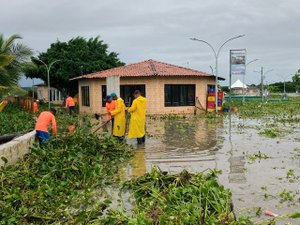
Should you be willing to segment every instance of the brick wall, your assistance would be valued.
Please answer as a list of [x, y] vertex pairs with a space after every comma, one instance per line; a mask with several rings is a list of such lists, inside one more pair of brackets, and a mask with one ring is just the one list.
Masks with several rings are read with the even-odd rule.
[[[143, 85], [144, 83], [146, 89], [147, 107], [147, 114], [160, 114], [193, 113], [195, 108], [194, 106], [168, 107], [164, 107], [164, 84], [195, 84], [196, 88], [195, 93], [203, 107], [206, 108], [207, 85], [214, 85], [215, 81], [213, 77], [212, 78], [198, 77], [188, 77], [190, 78], [182, 77], [128, 77], [126, 78], [120, 78], [120, 85], [137, 85], [135, 84]], [[79, 80], [79, 104], [81, 113], [95, 113], [104, 112], [104, 108], [101, 107], [102, 91], [102, 85], [105, 85], [106, 83], [105, 79], [86, 79], [84, 80]], [[90, 90], [90, 107], [82, 106], [81, 97], [81, 86], [89, 86]]]

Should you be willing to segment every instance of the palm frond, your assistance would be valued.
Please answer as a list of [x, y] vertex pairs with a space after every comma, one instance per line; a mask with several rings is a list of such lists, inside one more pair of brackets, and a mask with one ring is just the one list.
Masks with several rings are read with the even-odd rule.
[[4, 52], [8, 52], [9, 54], [13, 46], [15, 41], [18, 39], [22, 39], [22, 37], [20, 35], [16, 34], [15, 34], [11, 36], [6, 40], [5, 41], [2, 46], [2, 51]]

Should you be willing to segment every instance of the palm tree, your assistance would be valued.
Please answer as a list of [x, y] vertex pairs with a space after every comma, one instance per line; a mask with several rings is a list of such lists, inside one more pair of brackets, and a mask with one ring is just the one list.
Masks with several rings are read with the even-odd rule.
[[17, 82], [19, 78], [22, 66], [26, 61], [32, 54], [32, 50], [26, 46], [22, 44], [18, 43], [15, 43], [15, 41], [23, 38], [19, 35], [15, 34], [5, 40], [3, 35], [1, 33], [0, 35], [0, 78], [1, 76], [0, 82], [0, 86], [10, 86], [17, 83]]

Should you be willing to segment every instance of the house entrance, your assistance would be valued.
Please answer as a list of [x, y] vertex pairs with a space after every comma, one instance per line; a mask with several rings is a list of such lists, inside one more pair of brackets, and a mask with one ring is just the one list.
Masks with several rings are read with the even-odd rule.
[[[146, 97], [145, 86], [146, 85], [120, 85], [120, 97], [123, 99], [126, 106], [126, 107], [130, 106], [134, 98], [133, 94], [135, 90], [140, 90], [142, 94], [142, 96]], [[102, 85], [102, 97], [103, 95], [102, 102], [102, 107], [105, 107], [105, 98], [108, 93], [107, 92], [106, 85]]]

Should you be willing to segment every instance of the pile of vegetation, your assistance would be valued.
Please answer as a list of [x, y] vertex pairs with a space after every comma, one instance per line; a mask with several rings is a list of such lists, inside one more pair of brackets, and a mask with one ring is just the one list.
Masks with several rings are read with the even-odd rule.
[[34, 121], [32, 117], [32, 114], [21, 109], [18, 105], [8, 104], [0, 113], [0, 136], [2, 135], [16, 133], [29, 131], [34, 129]]
[[131, 148], [124, 143], [109, 137], [102, 136], [89, 132], [89, 127], [85, 125], [82, 129], [76, 128], [74, 135], [68, 135], [64, 134], [54, 138], [44, 146], [34, 145], [30, 154], [26, 155], [24, 159], [15, 165], [7, 165], [0, 169], [0, 182], [1, 186], [0, 193], [0, 224], [85, 224], [92, 220], [97, 218], [102, 215], [103, 211], [107, 206], [106, 201], [105, 187], [119, 179], [118, 172], [123, 162], [127, 162], [132, 154]]
[[217, 224], [221, 225], [229, 224], [233, 225], [250, 224], [249, 218], [244, 218], [236, 219], [234, 214], [230, 190], [226, 189], [217, 182], [216, 175], [218, 171], [214, 170], [204, 173], [191, 174], [185, 170], [176, 175], [171, 175], [161, 171], [154, 166], [150, 172], [141, 177], [130, 180], [125, 182], [123, 189], [133, 193], [135, 200], [133, 211], [133, 215], [129, 216], [125, 210], [121, 211], [113, 210], [109, 211], [107, 217], [94, 221], [94, 224], [185, 224]]

